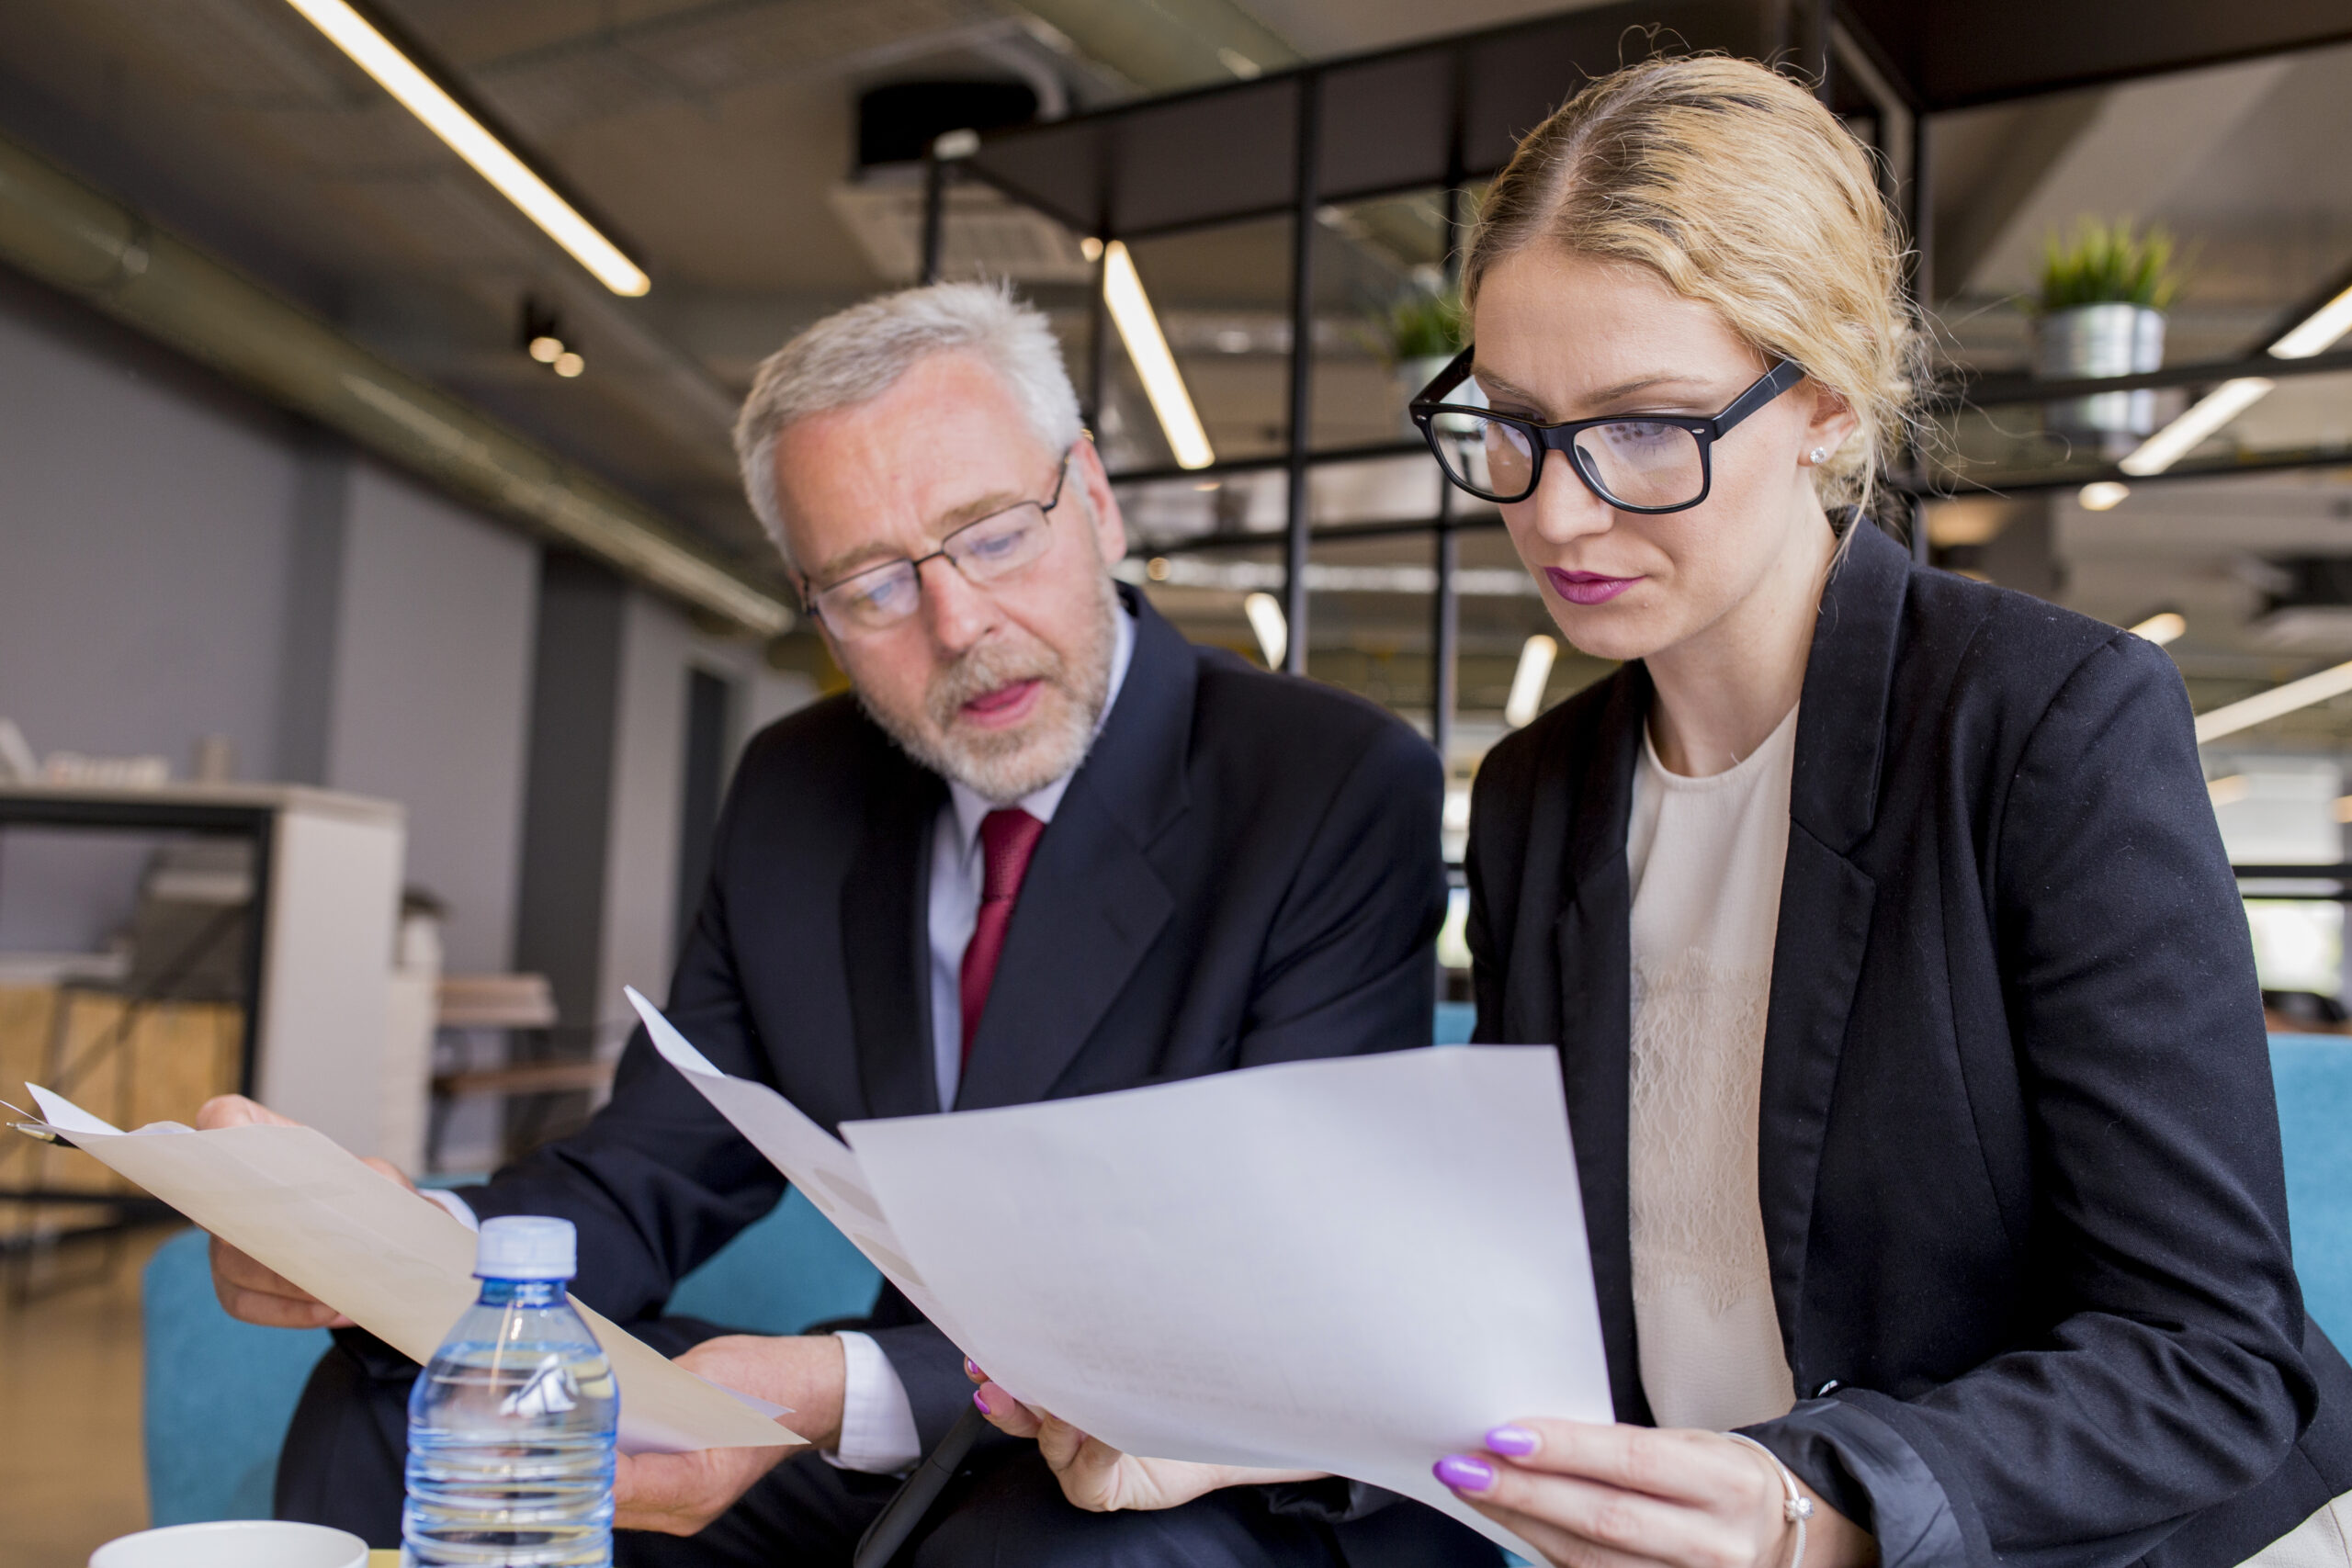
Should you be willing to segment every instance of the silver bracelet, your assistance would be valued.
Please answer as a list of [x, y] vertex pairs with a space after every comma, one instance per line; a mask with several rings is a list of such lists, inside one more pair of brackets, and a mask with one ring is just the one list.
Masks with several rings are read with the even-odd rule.
[[1807, 1522], [1815, 1511], [1813, 1502], [1803, 1494], [1793, 1474], [1780, 1459], [1762, 1444], [1740, 1433], [1730, 1432], [1724, 1435], [1754, 1450], [1767, 1459], [1780, 1477], [1784, 1492], [1781, 1514], [1784, 1522], [1794, 1526], [1794, 1549], [1785, 1568], [1802, 1568], [1805, 1548]]

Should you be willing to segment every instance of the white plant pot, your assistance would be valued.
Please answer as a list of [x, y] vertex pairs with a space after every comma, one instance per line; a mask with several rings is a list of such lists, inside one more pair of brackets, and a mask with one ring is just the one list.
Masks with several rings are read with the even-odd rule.
[[[2082, 306], [2046, 314], [2037, 320], [2035, 373], [2040, 378], [2055, 380], [2140, 374], [2161, 368], [2166, 320], [2160, 311], [2126, 302]], [[2089, 439], [2112, 447], [2150, 434], [2156, 428], [2157, 399], [2154, 389], [2136, 389], [2069, 400], [2044, 405], [2044, 427], [2055, 436]]]

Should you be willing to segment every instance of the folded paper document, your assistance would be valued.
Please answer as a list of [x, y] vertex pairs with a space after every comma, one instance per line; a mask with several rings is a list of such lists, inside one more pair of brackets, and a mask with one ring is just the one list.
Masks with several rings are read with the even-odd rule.
[[[387, 1179], [321, 1134], [305, 1127], [251, 1125], [199, 1133], [172, 1124], [127, 1134], [38, 1086], [31, 1086], [49, 1131], [67, 1140], [421, 1363], [428, 1359], [475, 1295], [473, 1235], [449, 1213]], [[613, 1363], [621, 1392], [620, 1440], [624, 1451], [683, 1451], [718, 1447], [773, 1446], [798, 1441], [772, 1419], [781, 1408], [717, 1386], [671, 1361], [582, 1304], [579, 1310]]]
[[1530, 1415], [1610, 1421], [1612, 1409], [1555, 1052], [1544, 1047], [1459, 1047], [1272, 1066], [1098, 1096], [1002, 1109], [844, 1124], [845, 1147], [769, 1089], [719, 1073], [633, 991], [657, 1048], [993, 1379], [1018, 1396], [1137, 1455], [1330, 1472], [1417, 1497], [1529, 1556], [1532, 1550], [1461, 1503], [1430, 1473], [1441, 1455], [1476, 1448], [1488, 1427]]

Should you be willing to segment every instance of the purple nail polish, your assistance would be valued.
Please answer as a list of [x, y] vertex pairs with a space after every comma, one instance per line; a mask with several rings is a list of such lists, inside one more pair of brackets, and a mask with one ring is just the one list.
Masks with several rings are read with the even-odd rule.
[[1433, 1467], [1433, 1473], [1442, 1483], [1458, 1491], [1484, 1492], [1493, 1484], [1496, 1473], [1492, 1467], [1480, 1460], [1462, 1455], [1450, 1455], [1439, 1461]]
[[984, 1391], [976, 1389], [973, 1398], [974, 1404], [983, 1415], [993, 1416], [993, 1410], [985, 1398]]
[[1541, 1448], [1541, 1438], [1535, 1432], [1514, 1426], [1503, 1425], [1491, 1429], [1485, 1435], [1485, 1446], [1494, 1453], [1512, 1457], [1524, 1457], [1534, 1453]]
[[968, 1357], [964, 1359], [963, 1364], [967, 1376], [976, 1379], [981, 1379], [985, 1376]]

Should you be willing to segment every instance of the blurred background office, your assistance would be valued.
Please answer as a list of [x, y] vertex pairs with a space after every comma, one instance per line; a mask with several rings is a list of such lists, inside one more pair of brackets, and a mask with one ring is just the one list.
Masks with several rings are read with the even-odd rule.
[[[1661, 43], [1787, 61], [1881, 153], [1885, 191], [1909, 230], [1936, 379], [1917, 443], [1883, 483], [1879, 520], [1927, 558], [2142, 631], [2181, 668], [2273, 1010], [2298, 1190], [2352, 1190], [2352, 1138], [2298, 1132], [2352, 1116], [2341, 1060], [2352, 778], [2352, 17], [2339, 0], [2165, 8], [2086, 0], [0, 0], [0, 1100], [40, 1081], [121, 1124], [189, 1117], [206, 1094], [242, 1089], [420, 1172], [475, 1173], [583, 1118], [608, 1084], [628, 985], [663, 989], [733, 756], [759, 727], [841, 683], [741, 495], [728, 429], [756, 362], [804, 324], [874, 291], [932, 277], [1004, 277], [1050, 312], [1125, 509], [1135, 551], [1121, 570], [1191, 637], [1369, 696], [1418, 724], [1448, 761], [1451, 852], [1485, 749], [1602, 671], [1559, 643], [1493, 512], [1441, 487], [1405, 404], [1462, 344], [1452, 268], [1479, 193], [1521, 134], [1584, 79]], [[202, 1454], [185, 1423], [208, 1356], [278, 1354], [213, 1335], [188, 1237], [79, 1156], [0, 1135], [0, 1565], [64, 1563], [141, 1523], [265, 1508], [282, 1401]], [[2298, 1255], [2327, 1254], [2352, 1294], [2352, 1215], [2300, 1199]], [[1458, 917], [1432, 953], [1451, 999], [1467, 995]], [[769, 1308], [779, 1329], [826, 1314], [797, 1296]]]

